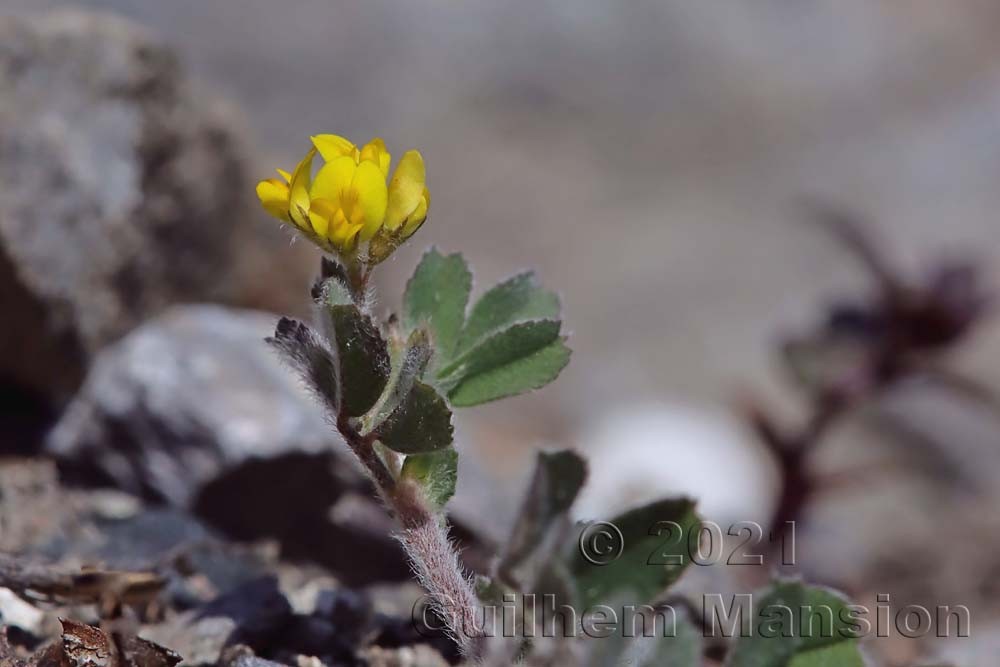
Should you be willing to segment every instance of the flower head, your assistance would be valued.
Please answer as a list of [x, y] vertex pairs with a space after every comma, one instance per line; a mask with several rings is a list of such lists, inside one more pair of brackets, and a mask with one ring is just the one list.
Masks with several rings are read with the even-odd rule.
[[[360, 149], [350, 141], [337, 135], [325, 134], [311, 137], [313, 146], [291, 173], [279, 170], [280, 178], [265, 179], [257, 184], [257, 194], [265, 210], [274, 217], [294, 225], [299, 232], [324, 250], [346, 256], [362, 256], [370, 263], [380, 262], [420, 227], [426, 218], [430, 199], [425, 183], [425, 170], [422, 155], [413, 149], [402, 156], [391, 179], [387, 184], [391, 158], [382, 139], [375, 138]], [[317, 152], [324, 162], [314, 174], [313, 165]]]

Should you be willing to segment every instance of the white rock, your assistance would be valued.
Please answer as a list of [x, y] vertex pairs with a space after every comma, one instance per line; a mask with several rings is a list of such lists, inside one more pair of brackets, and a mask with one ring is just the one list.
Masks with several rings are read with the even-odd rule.
[[579, 519], [611, 517], [629, 508], [669, 496], [684, 495], [697, 499], [701, 516], [722, 523], [741, 521], [767, 521], [774, 506], [779, 474], [773, 460], [736, 418], [719, 411], [665, 403], [650, 403], [633, 406], [622, 406], [584, 429], [577, 441], [581, 452], [590, 460], [590, 478], [573, 509]]

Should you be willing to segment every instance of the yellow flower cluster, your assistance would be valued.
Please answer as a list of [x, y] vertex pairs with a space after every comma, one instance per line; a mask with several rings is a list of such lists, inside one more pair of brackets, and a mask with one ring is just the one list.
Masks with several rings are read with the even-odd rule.
[[[375, 263], [384, 259], [401, 243], [412, 235], [426, 219], [430, 198], [425, 182], [425, 168], [421, 154], [413, 149], [402, 156], [391, 179], [387, 184], [391, 158], [382, 139], [375, 138], [361, 148], [342, 137], [330, 134], [311, 136], [313, 146], [291, 174], [279, 169], [280, 178], [262, 180], [255, 189], [264, 209], [274, 217], [294, 225], [299, 232], [326, 251], [351, 257], [361, 251], [368, 262]], [[324, 163], [313, 176], [313, 162], [318, 151]]]

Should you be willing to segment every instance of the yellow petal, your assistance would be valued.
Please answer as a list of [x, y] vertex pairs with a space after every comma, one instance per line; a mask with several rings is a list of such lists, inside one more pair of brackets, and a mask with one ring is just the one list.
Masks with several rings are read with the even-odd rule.
[[311, 137], [312, 142], [315, 147], [320, 153], [324, 160], [328, 162], [340, 157], [347, 156], [357, 159], [357, 147], [347, 139], [337, 135], [329, 134], [316, 135]]
[[352, 249], [361, 225], [350, 222], [342, 208], [338, 208], [335, 216], [331, 221], [330, 228], [328, 232], [328, 236], [330, 243], [342, 253], [348, 253]]
[[267, 179], [259, 182], [256, 187], [256, 192], [264, 209], [271, 215], [285, 221], [290, 221], [289, 210], [289, 189], [288, 185], [278, 179]]
[[391, 161], [391, 155], [387, 150], [384, 142], [381, 138], [375, 137], [361, 149], [360, 156], [361, 161], [367, 160], [373, 162], [379, 166], [383, 174], [383, 179], [388, 177], [389, 168]]
[[287, 171], [280, 169], [276, 169], [277, 173], [281, 176], [286, 184], [290, 182], [291, 178], [291, 174]]
[[358, 167], [353, 158], [348, 156], [340, 156], [326, 163], [317, 173], [310, 190], [310, 197], [328, 199], [339, 203], [343, 191], [350, 186]]
[[385, 220], [385, 227], [392, 231], [396, 230], [418, 206], [425, 187], [425, 169], [422, 156], [418, 151], [412, 150], [406, 152], [402, 157], [391, 180], [388, 190], [388, 205]]
[[309, 151], [293, 172], [290, 182], [290, 212], [292, 221], [298, 226], [304, 229], [309, 228], [308, 216], [309, 206], [309, 191], [311, 180], [311, 172], [313, 159], [316, 153], [316, 148]]
[[328, 236], [331, 221], [335, 217], [338, 206], [330, 199], [312, 199], [309, 215], [313, 230], [319, 237], [324, 238]]
[[353, 223], [362, 222], [363, 226], [360, 233], [361, 241], [367, 241], [379, 230], [385, 217], [388, 200], [388, 193], [384, 175], [380, 167], [371, 161], [363, 161], [358, 167], [353, 179], [352, 186], [358, 197], [357, 204], [360, 208], [362, 215], [359, 221], [356, 216], [350, 216]]
[[341, 252], [349, 252], [354, 246], [362, 226], [345, 221], [331, 230], [331, 242], [336, 245]]
[[409, 238], [423, 223], [426, 219], [430, 201], [429, 191], [425, 187], [419, 203], [417, 207], [407, 219], [403, 226], [402, 233], [403, 239]]

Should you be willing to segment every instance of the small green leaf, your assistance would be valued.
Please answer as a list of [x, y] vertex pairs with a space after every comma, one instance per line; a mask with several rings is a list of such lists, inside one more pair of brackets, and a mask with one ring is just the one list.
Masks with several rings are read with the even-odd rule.
[[854, 644], [856, 634], [846, 615], [848, 602], [837, 593], [829, 589], [807, 586], [796, 580], [777, 581], [769, 588], [754, 595], [750, 623], [750, 633], [737, 641], [727, 662], [727, 667], [787, 667], [791, 659], [799, 654], [844, 643]]
[[540, 320], [516, 324], [491, 336], [440, 370], [438, 374], [439, 379], [445, 383], [470, 377], [527, 356], [552, 342], [558, 338], [561, 325], [559, 320]]
[[464, 380], [448, 394], [455, 407], [467, 407], [480, 404], [540, 388], [554, 380], [568, 363], [571, 353], [563, 340], [558, 340], [528, 356]]
[[408, 395], [415, 381], [423, 375], [432, 353], [426, 330], [418, 328], [411, 333], [402, 349], [392, 351], [392, 371], [382, 394], [371, 408], [362, 418], [362, 434], [367, 435], [399, 407]]
[[471, 311], [459, 338], [456, 355], [470, 349], [486, 337], [519, 322], [528, 320], [549, 319], [554, 320], [559, 318], [560, 304], [558, 296], [554, 293], [543, 289], [538, 285], [533, 272], [527, 272], [518, 275], [490, 289], [476, 302]]
[[[538, 455], [535, 470], [517, 520], [506, 549], [498, 565], [498, 571], [507, 581], [517, 581], [522, 585], [531, 585], [535, 576], [526, 576], [515, 572], [519, 565], [546, 547], [546, 535], [557, 533], [552, 524], [566, 515], [585, 481], [587, 474], [587, 462], [574, 452], [566, 450], [550, 453], [541, 451]], [[551, 553], [543, 553], [539, 560], [546, 561], [550, 559]]]
[[[385, 388], [390, 370], [389, 357], [386, 344], [372, 320], [353, 305], [327, 305], [322, 310], [326, 329], [337, 356], [342, 397], [341, 412], [349, 416], [360, 416], [373, 406]], [[336, 291], [330, 291], [331, 297], [336, 296]]]
[[453, 439], [452, 414], [445, 401], [431, 386], [418, 381], [413, 386], [406, 399], [375, 431], [379, 439], [389, 448], [399, 453], [410, 454], [428, 453], [442, 449], [450, 445]]
[[324, 255], [321, 259], [320, 275], [313, 286], [311, 292], [314, 301], [322, 301], [324, 294], [329, 288], [327, 283], [332, 280], [346, 288], [350, 281], [347, 269], [339, 262]]
[[454, 494], [457, 480], [457, 469], [458, 453], [454, 448], [448, 447], [438, 451], [422, 454], [414, 454], [407, 456], [403, 464], [401, 477], [417, 482], [422, 487], [427, 498], [436, 508], [441, 509]]
[[826, 647], [799, 653], [788, 662], [788, 667], [864, 667], [864, 660], [857, 645], [855, 640], [842, 642]]
[[452, 355], [463, 323], [471, 286], [471, 274], [461, 254], [443, 256], [433, 247], [423, 257], [406, 287], [403, 302], [403, 325], [408, 331], [427, 324], [431, 331], [434, 345], [441, 361], [448, 359]]
[[692, 500], [681, 498], [660, 501], [634, 509], [609, 521], [580, 524], [569, 557], [569, 566], [578, 584], [584, 609], [621, 595], [629, 595], [636, 605], [654, 600], [680, 576], [688, 563], [687, 536], [701, 525]]
[[320, 295], [318, 302], [321, 308], [324, 306], [330, 307], [335, 306], [351, 306], [355, 305], [350, 289], [346, 283], [336, 277], [332, 277], [322, 281], [319, 287]]
[[486, 339], [440, 371], [437, 382], [446, 391], [455, 406], [470, 406], [525, 392], [543, 386], [554, 379], [568, 362], [570, 351], [559, 338], [560, 322], [552, 320], [541, 320], [517, 324]]

